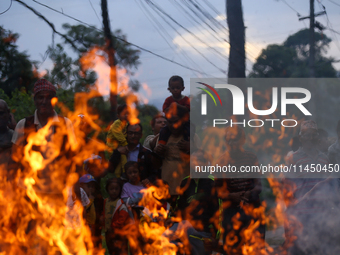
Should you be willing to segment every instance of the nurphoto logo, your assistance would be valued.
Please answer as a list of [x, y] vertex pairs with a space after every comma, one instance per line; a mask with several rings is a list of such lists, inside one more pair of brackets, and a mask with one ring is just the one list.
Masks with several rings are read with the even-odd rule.
[[[216, 95], [222, 108], [223, 104], [221, 98], [216, 89], [226, 89], [231, 92], [233, 105], [232, 106], [232, 115], [245, 115], [245, 97], [243, 91], [238, 86], [230, 84], [215, 84], [211, 85], [201, 82], [196, 83], [203, 85], [208, 89], [198, 87], [197, 88], [207, 93], [208, 94], [201, 93], [201, 115], [207, 115], [207, 94], [210, 96], [214, 102], [215, 106], [217, 106], [216, 100], [208, 88]], [[311, 114], [304, 105], [308, 103], [311, 98], [311, 94], [308, 89], [299, 87], [280, 87], [281, 116], [287, 116], [287, 105], [294, 105], [306, 116], [311, 116]], [[253, 115], [262, 116], [272, 115], [277, 110], [279, 97], [278, 94], [278, 87], [272, 87], [272, 106], [268, 109], [255, 109], [253, 96], [257, 93], [253, 91], [253, 87], [247, 87], [247, 103], [248, 109]], [[274, 121], [280, 121], [280, 119], [251, 119], [247, 121], [249, 127], [260, 127], [264, 125], [265, 121], [270, 122], [274, 128]], [[230, 124], [231, 126], [236, 124], [246, 126], [246, 122], [245, 118], [242, 122], [233, 122], [232, 120], [222, 119], [213, 119], [213, 127], [220, 125]], [[283, 127], [295, 127], [298, 122], [294, 119], [285, 119], [280, 122]], [[292, 93], [303, 95], [305, 97], [299, 98], [288, 98], [288, 94]], [[287, 123], [295, 123], [292, 125]], [[258, 123], [255, 126], [254, 123]]]

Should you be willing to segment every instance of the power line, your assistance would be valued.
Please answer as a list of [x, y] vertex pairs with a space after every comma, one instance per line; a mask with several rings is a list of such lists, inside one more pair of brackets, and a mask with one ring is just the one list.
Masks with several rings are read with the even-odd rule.
[[0, 13], [0, 15], [4, 14], [5, 13], [11, 8], [12, 4], [12, 0], [10, 2], [10, 6], [4, 11]]
[[340, 7], [340, 4], [337, 3], [331, 0], [327, 0], [334, 4]]
[[47, 23], [53, 31], [55, 33], [56, 33], [66, 40], [75, 50], [79, 51], [79, 49], [77, 47], [66, 35], [62, 34], [55, 29], [54, 24], [50, 22], [47, 18], [33, 8], [29, 6], [25, 3], [19, 0], [14, 0], [17, 2], [21, 4], [26, 7], [26, 8], [30, 10], [36, 15]]
[[93, 10], [99, 21], [100, 23], [101, 21], [97, 13], [92, 4], [91, 0], [89, 0], [89, 2]]
[[202, 43], [208, 47], [208, 48], [217, 53], [218, 56], [222, 56], [224, 58], [229, 59], [228, 57], [220, 53], [220, 52], [213, 48], [197, 36], [189, 30], [179, 23], [173, 18], [163, 10], [160, 7], [150, 0], [146, 0], [146, 2], [151, 4], [153, 6], [160, 12], [167, 17], [176, 24], [187, 32]]
[[[301, 16], [301, 14], [299, 12], [286, 2], [286, 0], [280, 0], [286, 5], [297, 14], [298, 18], [302, 17]], [[304, 20], [302, 20], [303, 23], [306, 28], [307, 28], [307, 26]]]
[[[206, 45], [211, 49], [215, 51], [217, 51], [215, 49], [208, 45], [201, 39], [191, 32], [191, 31], [180, 24], [175, 20], [168, 14], [158, 6], [150, 0], [145, 1], [149, 3], [156, 8], [159, 12], [163, 14], [167, 17], [173, 22], [177, 25], [184, 29], [187, 32], [198, 40]], [[198, 50], [180, 34], [175, 28], [171, 25], [161, 16], [165, 22], [167, 22], [168, 25], [173, 28], [175, 32], [181, 36], [183, 40], [187, 42], [191, 47], [203, 57], [211, 64], [219, 70], [224, 73], [226, 73], [226, 71], [222, 70], [219, 68], [209, 60]], [[207, 24], [203, 18], [198, 15], [197, 14], [194, 10], [192, 10], [188, 4], [186, 4], [189, 9], [198, 17], [205, 23]], [[207, 16], [206, 14], [204, 15], [204, 10], [203, 12], [201, 8], [199, 12], [202, 12], [205, 17], [209, 20], [214, 19], [212, 20], [216, 20], [211, 16]], [[224, 41], [230, 44], [225, 38]], [[225, 56], [219, 53], [219, 56]], [[252, 62], [248, 57], [246, 57], [248, 60]], [[229, 61], [229, 57], [225, 57], [228, 59]], [[252, 56], [254, 59], [256, 58]], [[209, 27], [212, 29], [210, 26]]]
[[203, 0], [207, 6], [211, 9], [218, 15], [220, 15], [219, 11], [212, 5], [209, 3], [209, 0]]
[[[216, 37], [216, 35], [209, 30], [211, 30], [217, 34], [219, 36], [220, 36], [219, 32], [215, 30], [212, 26], [208, 24], [207, 20], [211, 22], [215, 27], [225, 33], [226, 36], [229, 37], [228, 29], [217, 21], [213, 16], [206, 11], [203, 7], [195, 6], [196, 4], [191, 1], [190, 0], [191, 4], [190, 4], [186, 1], [181, 2], [195, 15], [193, 16], [184, 8], [184, 7], [175, 0], [172, 1], [175, 3], [185, 12], [186, 16], [190, 17], [189, 21], [193, 20], [199, 25], [203, 24], [201, 22], [202, 22], [210, 29], [203, 29], [204, 33], [206, 31], [215, 38], [218, 42], [222, 43], [226, 43], [230, 44], [228, 40], [222, 37], [220, 38]], [[199, 11], [198, 13], [192, 6], [196, 7]], [[202, 21], [200, 22], [194, 17], [195, 16]], [[248, 53], [249, 55], [255, 59], [255, 57]], [[252, 46], [250, 43], [248, 45]], [[248, 58], [248, 60], [253, 61]], [[255, 45], [254, 48], [256, 48]]]
[[[140, 6], [138, 0], [135, 0], [135, 1], [143, 12], [152, 25], [154, 26], [156, 30], [165, 41], [171, 49], [175, 52], [176, 52], [176, 49], [172, 46], [174, 45], [170, 44], [167, 38], [165, 38], [166, 36], [171, 39], [172, 39], [170, 35], [167, 31], [157, 20], [149, 10], [144, 6], [143, 1], [143, 0], [140, 1]], [[196, 68], [198, 67], [198, 69], [202, 70], [199, 66], [195, 64], [195, 62], [188, 56], [187, 56], [185, 52], [183, 52], [183, 57], [188, 61], [191, 61], [193, 65], [196, 65]], [[151, 18], [148, 17], [150, 16]], [[162, 34], [164, 33], [165, 35]], [[181, 56], [182, 56], [182, 55], [178, 55]]]
[[[172, 63], [180, 66], [186, 69], [202, 74], [209, 76], [209, 74], [184, 65], [165, 57], [151, 51], [128, 41], [118, 37], [111, 35], [116, 39], [131, 45], [141, 50], [156, 56], [162, 59]], [[74, 20], [82, 24], [97, 30], [98, 31], [103, 32], [103, 30], [97, 28], [89, 24], [71, 16], [57, 10], [51, 7], [41, 3], [35, 0], [33, 0], [34, 2], [62, 15]]]
[[331, 28], [327, 27], [327, 29], [339, 35], [340, 35], [340, 32], [337, 31]]
[[319, 5], [320, 9], [321, 7], [325, 13], [326, 16], [327, 26], [331, 32], [332, 32], [335, 39], [335, 43], [339, 51], [340, 51], [340, 47], [338, 39], [330, 21], [330, 20], [326, 11], [326, 7], [318, 0]]
[[301, 17], [300, 13], [297, 11], [290, 5], [284, 0], [281, 0], [282, 2], [286, 4], [289, 8], [295, 12], [296, 12], [298, 17]]
[[197, 3], [196, 3], [191, 0], [187, 0], [189, 1], [184, 1], [184, 2], [191, 11], [196, 15], [204, 22], [206, 21], [199, 15], [198, 15], [196, 11], [195, 11], [191, 8], [190, 7], [189, 3], [196, 8], [199, 12], [200, 13], [208, 20], [212, 22], [216, 27], [221, 29], [222, 30], [227, 32], [226, 35], [229, 36], [229, 30], [223, 25], [219, 22], [205, 9]]
[[[219, 22], [201, 5], [197, 2], [195, 2], [192, 0], [188, 0], [183, 2], [191, 11], [205, 23], [205, 19], [209, 20], [210, 21], [218, 28], [227, 32], [227, 36], [229, 37], [229, 30]], [[250, 59], [249, 59], [247, 55], [251, 56], [253, 59], [257, 59], [253, 55], [248, 52], [246, 52], [245, 58], [251, 62], [252, 63], [254, 62]], [[230, 42], [226, 39], [222, 38], [224, 43], [225, 42], [230, 45]], [[256, 47], [252, 45], [248, 41], [248, 44], [256, 49]], [[238, 50], [236, 52], [242, 56]], [[246, 68], [247, 71], [251, 71], [249, 70]], [[203, 17], [201, 15], [202, 13]], [[233, 63], [228, 63], [231, 64]]]
[[[225, 40], [226, 39], [217, 37], [218, 36], [220, 36], [220, 34], [212, 27], [201, 17], [200, 17], [195, 13], [194, 13], [196, 17], [195, 17], [188, 12], [184, 7], [175, 0], [171, 0], [173, 1], [170, 1], [178, 10], [183, 11], [186, 17], [188, 17], [188, 21], [194, 26], [198, 28], [200, 28], [195, 25], [195, 23], [199, 26], [202, 26], [202, 22], [210, 29], [203, 29], [203, 31], [208, 33], [217, 40], [222, 43], [225, 43]], [[198, 17], [201, 21], [201, 22], [195, 18]], [[213, 34], [211, 31], [211, 30], [214, 32]], [[192, 22], [193, 20], [194, 22]]]
[[200, 51], [187, 40], [185, 39], [183, 35], [172, 26], [165, 18], [166, 17], [161, 16], [161, 13], [159, 12], [155, 12], [174, 30], [174, 31], [192, 48], [208, 62], [217, 69], [223, 73], [226, 73], [226, 71], [220, 68], [211, 61]]
[[[218, 22], [217, 22], [215, 18], [204, 9], [204, 7], [197, 2], [195, 2], [192, 0], [188, 0], [199, 12], [203, 14], [203, 16], [207, 18], [208, 20], [212, 20], [214, 24], [218, 27], [220, 27], [225, 30], [229, 33], [229, 30], [224, 26]], [[257, 59], [253, 55], [248, 52], [247, 54], [251, 56], [252, 58]], [[226, 42], [230, 45], [230, 42], [228, 40], [224, 39], [222, 39]], [[252, 62], [252, 60], [250, 60], [246, 55], [246, 58]], [[256, 50], [256, 47], [252, 45], [253, 46]], [[247, 43], [250, 45], [251, 45], [249, 42]], [[229, 34], [228, 35], [229, 37]]]

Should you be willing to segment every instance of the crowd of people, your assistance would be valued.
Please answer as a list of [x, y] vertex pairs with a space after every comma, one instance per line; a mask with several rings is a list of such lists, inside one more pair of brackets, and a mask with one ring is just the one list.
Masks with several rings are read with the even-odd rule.
[[[70, 187], [66, 205], [70, 210], [66, 216], [70, 224], [75, 228], [79, 222], [79, 218], [72, 216], [71, 211], [78, 200], [83, 208], [83, 217], [90, 229], [94, 245], [99, 248], [105, 243], [109, 254], [127, 254], [142, 251], [146, 241], [138, 238], [138, 247], [133, 247], [129, 241], [129, 234], [123, 229], [147, 217], [150, 221], [155, 222], [175, 233], [178, 228], [185, 223], [186, 227], [185, 232], [189, 245], [182, 251], [192, 254], [210, 254], [215, 251], [225, 254], [243, 254], [245, 246], [254, 241], [259, 254], [264, 254], [266, 221], [264, 214], [256, 213], [265, 211], [260, 195], [262, 187], [260, 178], [217, 179], [210, 175], [201, 179], [190, 178], [190, 159], [196, 165], [207, 165], [212, 162], [212, 155], [201, 148], [199, 140], [189, 122], [190, 100], [181, 93], [185, 89], [183, 79], [179, 76], [172, 76], [168, 83], [168, 89], [172, 95], [164, 100], [163, 113], [153, 117], [151, 123], [153, 134], [146, 136], [143, 146], [140, 142], [143, 134], [143, 125], [129, 123], [128, 105], [118, 105], [117, 110], [118, 119], [111, 125], [106, 138], [106, 146], [111, 155], [106, 160], [104, 152], [94, 154], [76, 166], [74, 171], [80, 178]], [[44, 183], [35, 187], [37, 192], [55, 197], [61, 196], [60, 187], [67, 187], [66, 179], [59, 176], [66, 176], [72, 170], [72, 161], [64, 158], [72, 158], [72, 144], [78, 143], [72, 122], [67, 118], [59, 116], [55, 111], [52, 102], [56, 95], [56, 87], [44, 78], [35, 83], [33, 92], [36, 109], [33, 115], [25, 118], [16, 123], [5, 101], [0, 100], [0, 164], [8, 167], [10, 175], [15, 175], [12, 170], [20, 167], [23, 175], [26, 168], [31, 166], [22, 158], [26, 146], [30, 145], [29, 138], [39, 130], [48, 127], [49, 133], [45, 138], [49, 145], [43, 145], [31, 148], [40, 153], [45, 160], [52, 156], [55, 149], [56, 137], [59, 136], [59, 153], [37, 176]], [[293, 197], [295, 202], [287, 203], [287, 218], [296, 217], [303, 226], [303, 233], [292, 232], [290, 222], [285, 220], [286, 240], [295, 240], [286, 247], [293, 254], [326, 254], [324, 248], [313, 241], [319, 234], [314, 223], [317, 218], [325, 217], [325, 207], [319, 202], [333, 194], [332, 201], [338, 201], [334, 194], [338, 191], [338, 181], [334, 178], [310, 178], [301, 176], [297, 178], [285, 179], [284, 183], [293, 187]], [[301, 123], [301, 130], [293, 146], [293, 151], [288, 153], [287, 164], [304, 166], [310, 164], [340, 164], [340, 145], [338, 140], [328, 148], [319, 138], [324, 136], [324, 131], [318, 129], [317, 124], [313, 121], [309, 120]], [[225, 136], [227, 150], [218, 160], [219, 165], [232, 165], [237, 167], [259, 165], [257, 157], [253, 152], [245, 150], [246, 134], [240, 126], [226, 127]], [[167, 213], [154, 215], [148, 211], [147, 205], [139, 206], [146, 188], [164, 186], [168, 189], [168, 196], [158, 198], [158, 210]], [[168, 239], [180, 249], [180, 243], [186, 243], [182, 236], [172, 236]], [[86, 142], [90, 142], [88, 127], [81, 127], [85, 134]], [[251, 236], [247, 240], [245, 229], [251, 229]], [[84, 115], [80, 114], [80, 125], [85, 122]], [[58, 130], [63, 126], [66, 131], [58, 135]], [[340, 121], [336, 130], [340, 138]], [[107, 168], [103, 168], [107, 160]]]

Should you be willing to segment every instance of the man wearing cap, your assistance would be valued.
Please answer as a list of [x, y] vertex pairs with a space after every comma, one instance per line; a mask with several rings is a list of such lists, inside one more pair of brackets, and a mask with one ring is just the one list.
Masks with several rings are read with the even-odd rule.
[[45, 79], [39, 79], [34, 85], [34, 102], [36, 109], [33, 116], [27, 117], [19, 121], [15, 129], [12, 139], [12, 143], [15, 145], [24, 145], [28, 142], [26, 140], [29, 132], [35, 132], [44, 127], [48, 122], [51, 118], [55, 122], [65, 122], [68, 131], [68, 135], [69, 139], [75, 139], [71, 142], [76, 142], [71, 121], [69, 119], [65, 118], [58, 117], [57, 113], [54, 110], [51, 100], [56, 97], [56, 89], [54, 85]]
[[[39, 190], [48, 193], [61, 193], [60, 189], [59, 182], [64, 183], [67, 171], [72, 163], [70, 159], [62, 161], [63, 167], [56, 163], [62, 158], [66, 159], [68, 151], [70, 151], [70, 145], [76, 144], [76, 139], [74, 133], [72, 124], [70, 120], [66, 118], [58, 116], [53, 107], [51, 99], [56, 98], [56, 89], [54, 85], [45, 79], [39, 79], [34, 85], [34, 103], [36, 107], [34, 114], [19, 121], [13, 134], [12, 141], [13, 145], [12, 150], [12, 157], [15, 162], [19, 163], [22, 170], [27, 169], [33, 159], [23, 156], [31, 156], [33, 151], [39, 152], [43, 159], [44, 166], [38, 173], [38, 178], [43, 179], [43, 187], [39, 186]], [[46, 126], [49, 121], [53, 121], [49, 124], [49, 128], [43, 137], [33, 139], [29, 146], [29, 153], [24, 153], [24, 147], [28, 144], [29, 134], [34, 134]], [[51, 180], [52, 173], [56, 173], [60, 177], [55, 180]], [[58, 173], [55, 172], [58, 168]]]

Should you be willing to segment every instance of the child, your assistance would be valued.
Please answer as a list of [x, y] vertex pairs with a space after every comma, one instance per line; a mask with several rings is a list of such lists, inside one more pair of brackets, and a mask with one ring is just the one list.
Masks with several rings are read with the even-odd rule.
[[125, 164], [125, 172], [127, 176], [128, 180], [128, 182], [124, 184], [122, 192], [122, 199], [128, 203], [126, 204], [137, 204], [140, 199], [142, 195], [140, 191], [145, 188], [141, 182], [140, 179], [140, 175], [139, 171], [138, 164], [137, 162], [130, 161]]
[[[168, 86], [169, 84], [168, 90], [171, 92], [172, 96], [168, 97], [165, 101], [163, 105], [163, 112], [167, 112], [173, 110], [173, 111], [177, 111], [177, 107], [182, 108], [187, 112], [191, 111], [190, 110], [190, 101], [189, 97], [185, 96], [184, 96], [180, 93], [185, 89], [184, 85], [184, 81], [182, 77], [178, 76], [173, 76], [169, 79]], [[160, 132], [158, 144], [166, 144], [171, 134], [171, 133], [168, 126], [163, 127]], [[188, 116], [187, 119], [181, 120], [186, 123], [184, 123], [184, 127], [185, 131], [184, 140], [189, 141], [190, 135], [190, 124], [188, 121]], [[176, 109], [173, 109], [173, 105], [171, 104], [176, 104]]]
[[104, 209], [105, 225], [104, 227], [106, 243], [108, 248], [109, 254], [119, 254], [119, 250], [117, 250], [118, 246], [122, 246], [119, 243], [124, 241], [115, 233], [115, 230], [122, 228], [127, 222], [129, 218], [129, 215], [126, 207], [123, 202], [120, 198], [121, 190], [122, 192], [122, 184], [119, 178], [112, 178], [107, 181], [106, 189], [110, 197], [104, 200]]
[[101, 240], [101, 230], [100, 217], [102, 214], [103, 203], [103, 199], [99, 191], [98, 192], [99, 188], [93, 176], [89, 174], [84, 174], [79, 180], [80, 186], [86, 193], [90, 201], [90, 202], [85, 208], [85, 217], [86, 221], [90, 228], [95, 247], [99, 247]]
[[186, 107], [190, 112], [190, 99], [186, 96], [184, 96], [180, 93], [185, 89], [184, 85], [184, 81], [182, 77], [178, 76], [173, 76], [169, 79], [168, 86], [168, 90], [171, 92], [172, 96], [168, 97], [165, 101], [163, 105], [163, 112], [166, 112], [169, 108], [171, 104], [175, 102], [182, 106]]
[[[128, 111], [126, 103], [117, 107], [117, 112], [118, 118], [111, 126], [108, 132], [107, 137], [107, 146], [114, 150], [122, 146], [127, 146], [127, 139], [126, 141], [127, 129]], [[121, 172], [124, 172], [120, 170], [122, 170], [127, 160], [125, 155], [121, 155], [120, 165], [118, 166], [117, 167], [115, 173], [117, 177], [120, 177]]]

